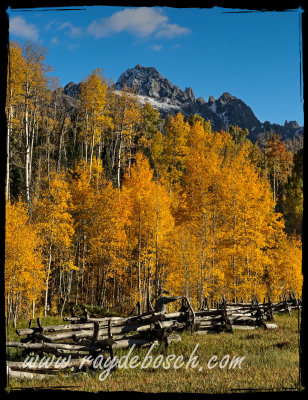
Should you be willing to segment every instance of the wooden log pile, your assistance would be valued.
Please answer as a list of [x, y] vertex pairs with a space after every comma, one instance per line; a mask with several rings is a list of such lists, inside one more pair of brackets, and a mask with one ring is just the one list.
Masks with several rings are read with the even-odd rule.
[[[207, 298], [204, 299], [202, 308], [196, 314], [196, 330], [206, 333], [218, 333], [224, 330], [231, 331], [239, 329], [255, 329], [259, 327], [263, 327], [267, 329], [273, 329], [277, 328], [277, 324], [271, 323], [274, 319], [274, 313], [286, 313], [290, 314], [292, 310], [296, 309], [300, 310], [302, 307], [301, 299], [297, 299], [294, 293], [290, 292], [289, 298], [283, 295], [278, 303], [272, 303], [270, 297], [266, 303], [265, 298], [262, 304], [256, 298], [249, 303], [245, 303], [242, 298], [240, 302], [235, 299], [230, 303], [223, 297], [220, 302], [211, 301], [211, 305], [216, 305], [216, 309], [210, 307], [210, 303]], [[219, 314], [222, 310], [225, 315]]]
[[[7, 347], [21, 348], [23, 357], [36, 355], [43, 356], [43, 354], [52, 355], [59, 357], [70, 357], [70, 364], [65, 368], [79, 368], [82, 360], [91, 355], [93, 360], [99, 355], [113, 359], [115, 350], [127, 348], [131, 346], [142, 347], [148, 347], [152, 345], [157, 345], [162, 341], [167, 346], [174, 342], [180, 341], [181, 337], [172, 333], [176, 331], [181, 331], [191, 324], [188, 312], [178, 312], [166, 314], [152, 312], [124, 318], [120, 317], [90, 318], [85, 309], [85, 316], [64, 318], [64, 322], [70, 321], [70, 324], [43, 326], [39, 318], [37, 320], [37, 326], [32, 326], [31, 319], [28, 328], [15, 330], [17, 334], [21, 337], [20, 341], [6, 343]], [[7, 372], [9, 376], [21, 378], [34, 378], [36, 372], [43, 372], [37, 366], [24, 368], [22, 363], [7, 362]], [[47, 369], [49, 374], [39, 374], [38, 378], [43, 378], [50, 376], [50, 372], [64, 368], [52, 363]], [[91, 368], [91, 363], [83, 363], [83, 368]], [[46, 373], [46, 365], [42, 370]]]
[[[76, 317], [73, 312], [71, 317], [62, 318], [66, 324], [43, 326], [39, 318], [37, 320], [37, 326], [32, 326], [32, 319], [27, 329], [17, 329], [16, 332], [21, 338], [19, 342], [6, 342], [7, 347], [21, 348], [23, 356], [50, 354], [57, 357], [70, 357], [70, 361], [66, 368], [83, 370], [92, 367], [91, 361], [84, 361], [85, 357], [92, 356], [93, 361], [99, 355], [108, 356], [113, 359], [115, 350], [127, 348], [131, 346], [140, 347], [147, 347], [164, 342], [166, 346], [181, 340], [180, 336], [175, 333], [187, 330], [197, 334], [219, 333], [224, 331], [229, 332], [239, 329], [256, 329], [260, 327], [271, 329], [278, 328], [273, 322], [273, 313], [286, 312], [290, 313], [292, 309], [301, 309], [301, 301], [292, 296], [288, 299], [284, 296], [278, 303], [272, 303], [270, 299], [261, 303], [256, 300], [249, 303], [235, 299], [230, 303], [224, 298], [219, 302], [215, 303], [216, 308], [210, 308], [210, 303], [206, 297], [202, 308], [195, 312], [188, 301], [186, 306], [183, 301], [180, 311], [171, 313], [149, 312], [132, 316], [130, 312], [129, 317], [115, 317], [91, 318], [85, 308], [84, 316]], [[22, 363], [7, 361], [7, 372], [9, 376], [21, 378], [44, 378], [64, 367], [53, 363], [46, 365], [23, 368]]]

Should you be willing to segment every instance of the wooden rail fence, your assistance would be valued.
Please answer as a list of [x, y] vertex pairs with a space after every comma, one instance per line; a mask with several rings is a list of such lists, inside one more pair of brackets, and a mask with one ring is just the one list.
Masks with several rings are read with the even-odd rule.
[[[130, 315], [126, 317], [113, 317], [91, 318], [85, 308], [83, 316], [77, 317], [73, 312], [71, 317], [63, 317], [64, 321], [71, 324], [43, 326], [39, 318], [37, 320], [37, 326], [32, 326], [32, 320], [30, 320], [28, 328], [15, 330], [17, 334], [21, 337], [20, 341], [9, 342], [5, 343], [8, 348], [21, 348], [23, 357], [36, 355], [51, 354], [57, 357], [70, 357], [70, 361], [65, 368], [77, 368], [81, 371], [92, 367], [92, 362], [84, 361], [84, 357], [91, 355], [94, 360], [98, 354], [114, 358], [114, 351], [132, 346], [141, 347], [148, 347], [163, 342], [166, 346], [181, 340], [180, 331], [189, 330], [193, 333], [200, 335], [212, 333], [229, 332], [239, 329], [256, 329], [262, 327], [266, 329], [274, 329], [278, 327], [274, 322], [274, 313], [291, 313], [292, 309], [301, 309], [302, 303], [294, 294], [290, 294], [289, 299], [285, 296], [277, 303], [272, 303], [270, 299], [261, 303], [255, 300], [248, 303], [235, 301], [229, 302], [224, 297], [218, 302], [209, 301], [206, 297], [200, 310], [194, 311], [188, 301], [182, 304], [181, 311], [165, 313], [150, 311], [146, 313], [140, 314], [140, 307], [136, 306], [137, 315]], [[22, 362], [7, 361], [7, 373], [8, 377], [25, 378], [44, 378], [63, 367], [53, 363], [47, 366], [28, 366], [24, 369]]]

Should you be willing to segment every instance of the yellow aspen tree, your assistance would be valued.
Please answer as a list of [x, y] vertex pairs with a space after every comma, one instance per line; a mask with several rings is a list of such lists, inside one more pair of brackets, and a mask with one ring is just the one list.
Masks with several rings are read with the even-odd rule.
[[85, 140], [86, 162], [87, 160], [88, 138], [90, 142], [90, 158], [89, 162], [90, 168], [90, 176], [91, 174], [92, 164], [95, 146], [101, 147], [103, 138], [103, 135], [107, 128], [112, 126], [111, 120], [108, 109], [108, 86], [101, 69], [97, 68], [93, 72], [85, 81], [81, 83], [81, 93], [80, 97], [82, 109], [85, 115], [86, 124], [85, 133]]
[[134, 96], [132, 91], [125, 87], [119, 94], [113, 94], [111, 104], [110, 106], [112, 115], [112, 121], [113, 121], [111, 154], [112, 166], [116, 171], [116, 184], [119, 189], [121, 186], [121, 175], [126, 166], [128, 166], [128, 173], [130, 173], [133, 150], [135, 146], [135, 139], [137, 132], [137, 126], [141, 120], [141, 108], [137, 100]]
[[165, 189], [153, 180], [153, 170], [150, 169], [149, 162], [141, 152], [136, 153], [135, 163], [131, 168], [131, 174], [127, 172], [124, 178], [122, 191], [129, 204], [130, 202], [131, 213], [129, 217], [128, 236], [130, 246], [132, 274], [134, 278], [134, 286], [136, 290], [136, 300], [141, 301], [145, 304], [147, 300], [152, 294], [152, 285], [158, 287], [159, 283], [160, 269], [160, 254], [168, 233], [173, 229], [173, 220], [170, 209], [170, 200]]
[[205, 132], [203, 125], [197, 120], [191, 128], [188, 141], [189, 155], [185, 164], [186, 173], [183, 177], [183, 186], [182, 201], [179, 205], [176, 212], [177, 217], [177, 221], [193, 225], [199, 250], [198, 301], [200, 306], [205, 294], [213, 296], [216, 291], [216, 287], [213, 287], [218, 270], [216, 263], [217, 261], [217, 247], [220, 231], [219, 232], [221, 202], [223, 197], [223, 191], [221, 187], [221, 181], [223, 180], [222, 165], [224, 159], [223, 150], [225, 143], [224, 138], [219, 134], [215, 135], [209, 131]]
[[271, 236], [275, 230], [279, 231], [283, 230], [283, 223], [280, 219], [281, 215], [274, 212], [274, 205], [269, 184], [258, 172], [250, 160], [249, 153], [249, 147], [243, 144], [241, 148], [229, 163], [225, 164], [224, 171], [224, 217], [225, 223], [223, 227], [224, 247], [224, 268], [230, 296], [237, 297], [264, 296], [266, 289], [262, 281], [264, 274], [264, 263], [268, 255], [265, 249], [270, 248]]
[[21, 99], [22, 91], [22, 85], [25, 78], [25, 60], [22, 54], [22, 47], [16, 42], [10, 42], [8, 57], [7, 86], [6, 106], [7, 126], [7, 141], [6, 178], [6, 200], [8, 201], [10, 197], [10, 144], [13, 128], [21, 127], [16, 117], [17, 111], [21, 104], [22, 98]]
[[168, 116], [165, 128], [164, 150], [163, 155], [165, 174], [166, 183], [170, 194], [175, 183], [179, 182], [183, 174], [185, 161], [188, 153], [187, 140], [190, 127], [189, 123], [184, 121], [184, 116], [180, 113], [178, 113], [172, 117]]
[[197, 308], [198, 304], [199, 276], [199, 271], [200, 247], [192, 224], [187, 223], [176, 226], [169, 238], [167, 245], [167, 253], [165, 254], [166, 264], [164, 271], [164, 287], [174, 295], [185, 296], [192, 302], [193, 307]]
[[[68, 184], [63, 173], [57, 173], [53, 172], [51, 176], [50, 182], [46, 184], [45, 190], [41, 191], [40, 197], [34, 199], [33, 206], [33, 218], [41, 237], [43, 241], [43, 253], [46, 272], [46, 277], [44, 315], [47, 315], [50, 287], [51, 282], [57, 278], [62, 277], [62, 271], [70, 271], [75, 269], [74, 261], [72, 251], [72, 241], [74, 233], [74, 222], [70, 212], [71, 202], [71, 196]], [[58, 291], [61, 301], [61, 283], [59, 283]], [[53, 285], [51, 289], [55, 289]]]
[[295, 235], [287, 236], [283, 231], [276, 231], [274, 234], [274, 242], [269, 252], [269, 256], [266, 261], [265, 268], [266, 273], [264, 279], [264, 284], [266, 285], [267, 293], [274, 301], [279, 301], [279, 297], [282, 293], [287, 295], [290, 291], [295, 293], [298, 298], [302, 296], [303, 279], [302, 266], [302, 241]]
[[26, 204], [20, 201], [14, 204], [7, 203], [6, 208], [5, 239], [5, 289], [6, 311], [7, 320], [9, 321], [13, 319], [15, 324], [18, 316], [22, 314], [27, 317], [30, 309], [34, 314], [34, 304], [42, 299], [45, 283], [45, 270], [41, 254], [41, 242], [39, 237], [39, 233], [30, 221]]
[[120, 195], [120, 191], [114, 188], [112, 184], [105, 179], [102, 162], [94, 157], [92, 165], [91, 178], [90, 174], [90, 166], [83, 161], [78, 164], [75, 169], [69, 172], [70, 191], [72, 195], [72, 213], [75, 223], [75, 242], [77, 258], [76, 264], [79, 268], [76, 292], [76, 304], [79, 297], [81, 301], [87, 301], [106, 307], [114, 307], [122, 289], [121, 282], [125, 283], [123, 276], [127, 262], [125, 257], [126, 245], [126, 238], [124, 227], [128, 210]]
[[47, 73], [52, 70], [45, 65], [46, 50], [45, 48], [41, 48], [37, 45], [33, 46], [31, 44], [27, 44], [23, 49], [22, 54], [25, 61], [25, 67], [24, 78], [22, 86], [23, 90], [21, 95], [23, 100], [22, 111], [21, 115], [24, 156], [25, 186], [26, 201], [30, 206], [30, 192], [32, 177], [33, 155], [34, 143], [37, 125], [40, 114], [40, 110], [48, 101], [48, 92], [47, 88], [49, 80]]

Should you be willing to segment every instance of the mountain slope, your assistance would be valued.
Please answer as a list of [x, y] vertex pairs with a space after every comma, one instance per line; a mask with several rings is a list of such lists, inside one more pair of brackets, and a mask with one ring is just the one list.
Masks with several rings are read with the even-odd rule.
[[[299, 126], [296, 121], [285, 122], [284, 126], [267, 122], [261, 123], [255, 115], [250, 107], [241, 100], [226, 92], [221, 95], [216, 101], [212, 95], [210, 96], [207, 103], [202, 97], [196, 99], [191, 88], [187, 88], [183, 91], [164, 77], [154, 67], [145, 67], [138, 65], [130, 69], [121, 74], [113, 89], [116, 93], [126, 87], [135, 88], [135, 95], [141, 103], [149, 102], [154, 108], [158, 109], [163, 117], [169, 114], [173, 114], [180, 112], [187, 116], [197, 113], [206, 120], [210, 120], [215, 131], [226, 130], [232, 125], [237, 125], [243, 129], [247, 128], [249, 131], [249, 138], [254, 141], [260, 133], [264, 131], [268, 131], [272, 129], [281, 135], [283, 139], [291, 138], [299, 134], [303, 134], [303, 128]], [[63, 94], [77, 98], [80, 92], [80, 84], [75, 84], [71, 82], [63, 88]]]

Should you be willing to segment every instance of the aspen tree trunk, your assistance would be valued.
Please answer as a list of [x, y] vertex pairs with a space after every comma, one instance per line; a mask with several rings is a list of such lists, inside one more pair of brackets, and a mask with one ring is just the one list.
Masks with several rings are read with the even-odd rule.
[[47, 130], [46, 147], [47, 169], [48, 183], [50, 180], [50, 133], [49, 124], [47, 121]]
[[88, 128], [88, 115], [86, 112], [86, 125], [85, 136], [84, 140], [85, 150], [85, 161], [87, 164], [87, 148], [88, 146], [87, 142]]
[[85, 262], [85, 237], [83, 237], [83, 257], [82, 266], [81, 283], [81, 303], [83, 303], [84, 295], [84, 278]]
[[101, 157], [103, 144], [102, 136], [101, 134], [99, 138], [98, 147], [97, 157], [100, 161]]
[[[93, 126], [92, 133], [91, 146], [90, 161], [90, 165], [89, 169], [90, 179], [91, 177], [92, 167], [93, 155], [94, 151], [95, 137], [95, 121]], [[94, 118], [95, 108], [93, 111], [92, 117]]]
[[237, 224], [236, 218], [236, 214], [234, 214], [233, 221], [233, 250], [232, 265], [234, 277], [234, 296], [236, 296], [237, 292], [237, 288], [236, 269], [236, 263], [235, 258], [236, 258], [235, 254], [236, 248], [236, 231], [235, 233], [236, 227], [236, 222]]
[[120, 190], [121, 183], [120, 181], [121, 171], [121, 163], [122, 147], [123, 135], [125, 116], [126, 118], [126, 104], [124, 110], [123, 118], [120, 131], [120, 138], [118, 154], [118, 158], [117, 173], [117, 185]]
[[29, 140], [30, 142], [29, 162], [29, 187], [30, 187], [32, 176], [32, 167], [33, 151], [35, 132], [36, 113], [35, 111], [32, 120], [32, 124], [30, 136]]
[[6, 153], [6, 192], [5, 197], [6, 195], [6, 200], [9, 201], [10, 199], [10, 143], [11, 131], [12, 111], [12, 106], [10, 105], [9, 109], [7, 126]]
[[40, 188], [41, 174], [41, 158], [42, 160], [41, 151], [40, 153], [38, 163], [38, 173], [36, 185], [36, 192], [38, 193], [40, 192]]
[[188, 267], [186, 263], [186, 261], [184, 265], [185, 275], [185, 295], [188, 299], [189, 294], [188, 287]]
[[61, 129], [59, 135], [57, 157], [57, 167], [56, 169], [58, 173], [60, 171], [61, 163], [61, 159], [62, 145], [65, 128], [65, 117], [64, 117], [62, 122]]
[[114, 311], [115, 308], [115, 294], [116, 286], [115, 271], [115, 267], [113, 270], [113, 286], [112, 301], [112, 307]]
[[16, 328], [17, 322], [18, 306], [18, 296], [16, 296], [15, 306], [14, 313], [14, 318], [13, 322], [14, 324], [14, 328]]
[[156, 300], [158, 296], [159, 276], [159, 255], [158, 242], [159, 222], [159, 216], [158, 197], [158, 177], [156, 177], [156, 226], [155, 245], [156, 264], [155, 273], [155, 296]]
[[138, 287], [139, 299], [141, 299], [141, 214], [139, 209], [139, 228], [138, 245]]
[[73, 129], [74, 135], [74, 139], [73, 144], [74, 148], [76, 147], [77, 139], [77, 133], [78, 117], [78, 112], [77, 114], [74, 126], [74, 131]]
[[26, 103], [25, 118], [25, 182], [26, 200], [29, 206], [30, 202], [30, 188], [29, 173], [30, 153], [29, 129], [28, 112], [28, 107]]
[[[49, 285], [49, 281], [51, 269], [52, 252], [53, 236], [54, 234], [53, 229], [52, 227], [49, 250], [48, 262], [47, 273], [46, 282], [45, 299], [44, 310], [44, 314], [45, 318], [47, 316], [48, 300]], [[53, 227], [54, 219], [54, 215], [52, 220], [51, 225]]]
[[76, 278], [77, 279], [76, 286], [75, 301], [75, 305], [79, 304], [78, 303], [79, 287], [79, 279], [80, 273], [79, 275], [80, 269], [80, 240], [79, 235], [77, 238], [76, 249], [77, 265]]
[[131, 175], [131, 167], [132, 151], [132, 130], [130, 127], [129, 139], [130, 137], [129, 142], [129, 157], [128, 174], [130, 178]]
[[112, 170], [115, 166], [116, 158], [116, 152], [118, 140], [118, 135], [116, 135], [115, 138], [114, 143], [114, 147], [112, 153]]
[[60, 316], [62, 319], [63, 312], [67, 301], [70, 295], [72, 282], [72, 277], [73, 271], [69, 271], [68, 274], [68, 282], [64, 297], [64, 298], [61, 310]]
[[174, 160], [174, 152], [172, 155], [172, 159], [171, 172], [169, 186], [169, 197], [171, 196], [172, 186], [172, 174], [175, 163]]
[[201, 273], [200, 292], [200, 305], [202, 305], [204, 289], [203, 290], [204, 282], [204, 271], [206, 263], [206, 261], [204, 261], [204, 252], [206, 256], [207, 242], [207, 214], [205, 213], [203, 214], [204, 226], [204, 239], [202, 252], [201, 269]]
[[120, 134], [120, 139], [118, 155], [117, 175], [117, 186], [120, 190], [121, 183], [120, 179], [121, 173], [121, 162], [122, 144], [122, 131]]
[[275, 203], [276, 200], [276, 168], [274, 163], [273, 172], [273, 199]]
[[52, 255], [51, 251], [52, 247], [52, 240], [51, 242], [49, 252], [48, 264], [47, 271], [46, 285], [45, 296], [44, 314], [45, 318], [47, 316], [48, 300], [49, 285], [49, 281], [51, 269], [51, 261]]

